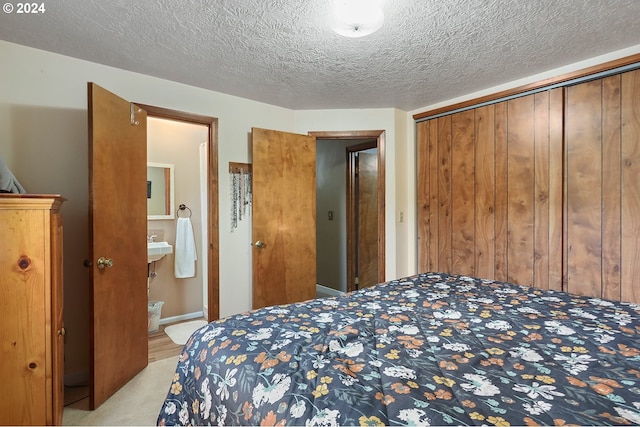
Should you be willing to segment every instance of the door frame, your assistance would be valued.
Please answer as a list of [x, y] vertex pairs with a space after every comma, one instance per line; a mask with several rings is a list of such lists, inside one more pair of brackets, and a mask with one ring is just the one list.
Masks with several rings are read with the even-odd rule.
[[147, 116], [172, 120], [207, 126], [208, 130], [207, 188], [207, 205], [208, 251], [207, 256], [208, 274], [207, 287], [208, 321], [218, 320], [219, 315], [219, 215], [218, 196], [219, 192], [218, 171], [218, 119], [213, 117], [164, 108], [140, 103], [134, 103], [147, 111]]
[[[378, 204], [378, 282], [385, 282], [385, 244], [386, 240], [385, 235], [385, 207], [386, 203], [385, 194], [385, 140], [386, 134], [384, 130], [361, 130], [359, 131], [311, 131], [307, 133], [317, 139], [341, 141], [347, 140], [360, 141], [365, 143], [375, 140], [375, 146], [377, 147], [378, 169], [377, 190]], [[349, 183], [347, 190], [348, 195], [347, 206], [347, 292], [356, 290], [355, 283], [348, 278], [354, 276], [355, 266], [355, 256], [353, 252], [350, 254], [349, 250], [353, 251], [353, 245], [356, 243], [353, 237], [355, 232], [349, 229], [353, 227], [354, 221], [352, 211], [352, 205], [349, 199], [352, 189], [352, 183]], [[347, 183], [350, 179], [350, 165], [347, 160]], [[357, 147], [362, 145], [355, 145], [349, 148]], [[372, 143], [370, 148], [374, 148]]]

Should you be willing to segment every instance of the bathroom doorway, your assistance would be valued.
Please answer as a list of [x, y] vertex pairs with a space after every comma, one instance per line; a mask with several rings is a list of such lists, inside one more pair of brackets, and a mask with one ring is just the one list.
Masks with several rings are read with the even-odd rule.
[[174, 167], [174, 211], [171, 219], [148, 220], [148, 234], [158, 240], [175, 244], [177, 217], [188, 217], [194, 230], [197, 257], [195, 274], [191, 277], [175, 279], [174, 270], [174, 253], [150, 264], [149, 301], [163, 301], [160, 322], [163, 326], [195, 319], [216, 320], [219, 315], [218, 297], [219, 293], [218, 244], [217, 119], [141, 104], [148, 114], [147, 160], [152, 163], [171, 163]]

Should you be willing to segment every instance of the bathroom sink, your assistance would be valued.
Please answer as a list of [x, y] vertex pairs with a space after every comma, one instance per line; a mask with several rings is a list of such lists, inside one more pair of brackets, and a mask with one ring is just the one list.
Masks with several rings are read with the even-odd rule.
[[159, 260], [167, 254], [173, 253], [173, 249], [172, 245], [171, 245], [166, 242], [148, 242], [147, 246], [148, 248], [148, 263]]

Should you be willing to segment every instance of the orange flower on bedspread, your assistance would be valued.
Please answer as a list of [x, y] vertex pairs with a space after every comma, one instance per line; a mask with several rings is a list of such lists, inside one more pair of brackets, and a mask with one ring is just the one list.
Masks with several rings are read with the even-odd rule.
[[382, 392], [377, 392], [375, 396], [377, 400], [379, 400], [385, 405], [389, 405], [389, 404], [394, 402], [395, 400], [395, 398], [393, 396], [381, 393]]
[[282, 420], [276, 424], [277, 418], [276, 414], [272, 411], [269, 411], [269, 412], [263, 419], [260, 424], [262, 426], [282, 426], [286, 425], [286, 421]]

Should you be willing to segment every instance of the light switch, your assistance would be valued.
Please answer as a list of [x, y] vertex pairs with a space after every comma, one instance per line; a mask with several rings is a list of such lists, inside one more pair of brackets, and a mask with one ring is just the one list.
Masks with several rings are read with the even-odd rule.
[[328, 211], [328, 220], [333, 220], [333, 211]]

